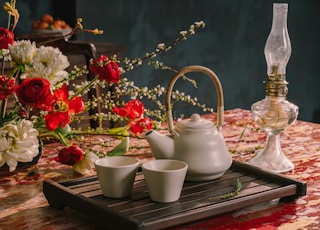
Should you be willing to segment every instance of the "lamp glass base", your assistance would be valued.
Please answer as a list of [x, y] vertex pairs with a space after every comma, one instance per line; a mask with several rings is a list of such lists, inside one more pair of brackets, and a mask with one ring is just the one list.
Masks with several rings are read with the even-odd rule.
[[280, 143], [280, 139], [279, 134], [269, 134], [267, 138], [266, 144], [263, 150], [260, 152], [253, 158], [249, 161], [249, 164], [263, 169], [277, 173], [283, 173], [291, 171], [295, 170], [294, 169], [294, 165], [284, 154], [281, 149]]

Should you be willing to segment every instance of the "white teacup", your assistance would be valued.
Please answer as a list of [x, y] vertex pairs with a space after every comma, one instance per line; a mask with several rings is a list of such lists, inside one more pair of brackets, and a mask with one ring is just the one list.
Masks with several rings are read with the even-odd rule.
[[100, 185], [104, 196], [112, 198], [121, 198], [129, 196], [131, 194], [139, 162], [138, 160], [132, 157], [124, 156], [113, 156], [111, 157], [101, 158], [95, 161], [95, 166]]
[[142, 165], [142, 169], [148, 189], [150, 197], [153, 201], [165, 203], [173, 202], [179, 200], [187, 171], [188, 166], [185, 162], [176, 160], [162, 159], [157, 160], [153, 160], [146, 162]]

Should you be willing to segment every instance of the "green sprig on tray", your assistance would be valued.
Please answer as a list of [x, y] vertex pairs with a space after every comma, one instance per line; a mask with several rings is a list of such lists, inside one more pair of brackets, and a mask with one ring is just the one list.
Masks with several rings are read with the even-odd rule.
[[242, 184], [238, 178], [237, 181], [235, 185], [234, 186], [234, 190], [231, 192], [225, 193], [225, 194], [213, 197], [210, 197], [209, 200], [213, 201], [211, 200], [225, 199], [233, 197], [239, 194], [242, 187]]

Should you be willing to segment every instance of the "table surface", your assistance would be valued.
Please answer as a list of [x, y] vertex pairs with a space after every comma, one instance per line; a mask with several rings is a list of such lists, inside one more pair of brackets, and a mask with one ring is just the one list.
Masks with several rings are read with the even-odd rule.
[[[291, 202], [281, 203], [272, 201], [214, 217], [174, 228], [175, 229], [258, 229], [262, 230], [283, 229], [319, 229], [320, 221], [320, 124], [311, 123], [298, 120], [295, 124], [285, 130], [281, 135], [281, 142], [282, 150], [295, 166], [294, 172], [285, 173], [286, 176], [307, 182], [307, 195]], [[55, 181], [61, 181], [81, 177], [81, 175], [77, 174], [68, 166], [57, 163], [54, 158], [57, 154], [57, 144], [52, 143], [45, 146], [42, 157], [36, 165], [9, 173], [6, 167], [0, 168], [0, 229], [104, 229], [104, 226], [93, 219], [77, 211], [67, 207], [62, 210], [58, 210], [50, 207], [42, 191], [42, 184], [45, 179], [51, 179]], [[263, 147], [266, 137], [265, 133], [254, 125], [250, 111], [239, 109], [225, 111], [222, 132], [233, 159], [243, 162], [247, 162]], [[142, 162], [153, 159], [148, 143], [143, 139], [137, 139], [131, 138], [128, 155], [134, 156]], [[101, 142], [109, 142], [111, 145], [113, 141], [104, 136], [89, 138], [85, 141], [93, 148], [99, 148]], [[203, 117], [215, 121], [217, 115], [211, 114]]]

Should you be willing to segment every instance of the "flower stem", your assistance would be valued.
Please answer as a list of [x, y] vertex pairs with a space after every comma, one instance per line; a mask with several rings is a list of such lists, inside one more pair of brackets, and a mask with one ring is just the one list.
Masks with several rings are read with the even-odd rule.
[[68, 146], [68, 143], [65, 137], [60, 132], [50, 131], [52, 132], [47, 132], [41, 133], [38, 135], [39, 139], [43, 139], [53, 137], [58, 140], [59, 140], [60, 143], [66, 146]]
[[[8, 29], [10, 29], [11, 21], [11, 17], [12, 17], [9, 13], [8, 15], [7, 28]], [[10, 3], [10, 5], [12, 5], [14, 0], [11, 0]]]
[[7, 99], [5, 99], [1, 101], [1, 105], [0, 116], [2, 119], [5, 118], [6, 113]]
[[57, 136], [60, 141], [60, 143], [61, 143], [66, 146], [68, 146], [68, 144], [66, 140], [60, 132], [54, 132], [54, 135]]
[[[159, 47], [154, 51], [150, 53], [148, 53], [142, 58], [137, 58], [129, 59], [125, 60], [126, 65], [125, 68], [127, 70], [133, 68], [133, 66], [135, 66], [139, 65], [140, 61], [143, 62], [147, 62], [151, 59], [155, 58], [158, 54], [165, 52], [166, 52], [171, 49], [175, 46], [180, 42], [186, 40], [188, 36], [194, 35], [196, 30], [201, 29], [205, 27], [205, 23], [203, 22], [198, 22], [200, 23], [195, 23], [192, 25], [191, 25], [189, 30], [184, 33], [180, 33], [179, 37], [178, 37], [167, 45], [163, 44], [163, 45], [160, 49]], [[175, 72], [177, 72], [173, 69], [169, 69], [172, 70]]]
[[20, 72], [20, 67], [18, 66], [16, 66], [12, 71], [9, 76], [9, 78], [13, 77], [17, 78], [19, 76]]
[[83, 86], [77, 90], [75, 94], [74, 94], [68, 99], [71, 100], [75, 97], [81, 95], [82, 95], [82, 93], [89, 89], [95, 84], [98, 79], [98, 76], [97, 76], [92, 80], [88, 83], [89, 84]]
[[4, 75], [5, 67], [5, 60], [3, 56], [2, 62], [1, 71], [1, 75]]

